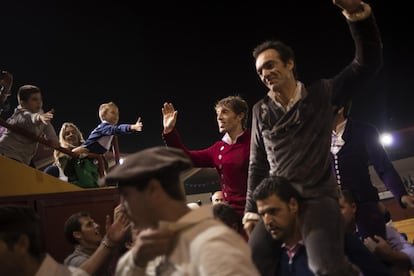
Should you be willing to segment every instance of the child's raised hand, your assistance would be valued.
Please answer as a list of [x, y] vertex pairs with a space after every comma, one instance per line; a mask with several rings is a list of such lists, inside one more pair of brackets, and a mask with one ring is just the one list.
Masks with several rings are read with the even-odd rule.
[[137, 122], [133, 125], [131, 125], [131, 130], [136, 131], [142, 131], [143, 125], [141, 121], [141, 117], [138, 117], [138, 118]]

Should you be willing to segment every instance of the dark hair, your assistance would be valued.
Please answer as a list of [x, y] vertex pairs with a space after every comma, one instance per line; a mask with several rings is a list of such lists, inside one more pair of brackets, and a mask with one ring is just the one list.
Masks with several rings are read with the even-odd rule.
[[271, 176], [273, 177], [264, 178], [256, 188], [253, 192], [253, 198], [255, 201], [259, 200], [263, 200], [273, 195], [277, 196], [283, 201], [287, 203], [291, 198], [295, 198], [300, 203], [301, 198], [298, 192], [291, 184], [287, 179], [279, 176]]
[[345, 201], [349, 204], [351, 204], [356, 203], [356, 199], [354, 195], [350, 190], [346, 189], [341, 189], [340, 192], [340, 196], [344, 198]]
[[64, 225], [64, 233], [66, 240], [70, 243], [75, 245], [80, 243], [75, 239], [72, 232], [81, 231], [81, 227], [80, 218], [83, 217], [90, 217], [90, 214], [86, 212], [83, 211], [72, 214], [65, 222]]
[[282, 62], [286, 65], [289, 60], [291, 60], [294, 62], [293, 73], [295, 78], [297, 78], [296, 64], [294, 52], [292, 48], [283, 42], [282, 41], [272, 40], [268, 40], [263, 42], [254, 48], [252, 54], [255, 60], [256, 60], [259, 55], [260, 54], [264, 51], [269, 49], [273, 49], [274, 50], [278, 53], [280, 58]]
[[28, 253], [39, 260], [42, 256], [42, 252], [40, 234], [40, 227], [39, 218], [34, 209], [28, 206], [22, 205], [4, 205], [0, 207], [0, 239], [5, 242], [10, 250], [12, 249], [14, 245], [22, 235], [26, 235], [30, 242]]
[[348, 100], [344, 105], [344, 109], [343, 114], [344, 118], [348, 118], [350, 114], [352, 106], [352, 100]]
[[29, 97], [33, 94], [39, 93], [41, 92], [39, 87], [32, 85], [24, 85], [20, 87], [17, 93], [17, 97], [20, 104], [21, 101], [28, 101]]
[[241, 220], [234, 208], [227, 204], [215, 204], [212, 209], [214, 218], [218, 219], [227, 225], [232, 228], [237, 227], [236, 232], [237, 230], [238, 232], [241, 227]]
[[241, 122], [242, 124], [242, 128], [245, 129], [247, 128], [248, 116], [249, 111], [249, 107], [247, 103], [241, 96], [237, 95], [233, 96], [229, 96], [224, 98], [217, 101], [214, 107], [216, 109], [222, 106], [231, 108], [237, 115], [244, 114], [244, 116]]

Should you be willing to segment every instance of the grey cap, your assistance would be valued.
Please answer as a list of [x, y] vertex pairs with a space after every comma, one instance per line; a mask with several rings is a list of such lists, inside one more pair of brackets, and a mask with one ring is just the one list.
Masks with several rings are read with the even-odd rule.
[[137, 152], [126, 157], [123, 163], [114, 167], [107, 175], [100, 179], [100, 185], [115, 185], [119, 182], [124, 182], [137, 181], [149, 178], [157, 174], [167, 171], [175, 170], [179, 173], [184, 170], [192, 168], [192, 163], [188, 156], [180, 149], [163, 146], [157, 146], [149, 148]]

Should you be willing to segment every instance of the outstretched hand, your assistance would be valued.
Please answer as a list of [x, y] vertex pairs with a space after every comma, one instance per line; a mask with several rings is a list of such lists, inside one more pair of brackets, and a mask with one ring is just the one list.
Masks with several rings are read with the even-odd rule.
[[163, 118], [163, 123], [164, 131], [162, 131], [166, 134], [171, 132], [174, 128], [176, 124], [177, 117], [177, 113], [178, 111], [174, 109], [174, 107], [172, 103], [166, 103], [168, 102], [164, 103], [162, 110]]
[[131, 125], [131, 129], [135, 131], [142, 131], [143, 125], [143, 123], [141, 121], [141, 117], [138, 117], [137, 122], [133, 125]]
[[0, 85], [4, 87], [4, 89], [2, 93], [3, 94], [6, 96], [9, 96], [11, 92], [11, 88], [13, 83], [13, 75], [10, 73], [6, 71], [2, 71], [1, 74], [2, 75], [0, 79]]
[[39, 117], [42, 123], [45, 124], [46, 124], [53, 119], [54, 115], [54, 109], [51, 109], [51, 110], [45, 113], [42, 114], [41, 113]]

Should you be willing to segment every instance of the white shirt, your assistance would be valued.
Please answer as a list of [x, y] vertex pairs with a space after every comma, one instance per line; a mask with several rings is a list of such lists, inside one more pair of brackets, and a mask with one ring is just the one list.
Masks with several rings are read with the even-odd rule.
[[342, 138], [342, 136], [344, 132], [347, 121], [348, 120], [345, 120], [338, 125], [335, 130], [332, 131], [331, 148], [331, 153], [335, 154], [336, 155], [340, 150], [345, 143], [345, 142]]
[[297, 84], [293, 97], [291, 98], [286, 106], [286, 108], [277, 100], [276, 95], [277, 92], [270, 91], [269, 90], [268, 95], [275, 103], [275, 104], [281, 108], [286, 112], [288, 112], [302, 97], [301, 93], [303, 85], [300, 81], [297, 81]]
[[218, 276], [239, 276], [244, 275], [253, 276], [260, 275], [251, 259], [251, 252], [245, 240], [237, 233], [232, 229], [217, 220], [214, 220], [210, 204], [191, 211], [174, 223], [164, 224], [163, 227], [168, 227], [171, 229], [182, 229], [180, 233], [174, 249], [170, 256], [162, 256], [158, 257], [144, 269], [135, 265], [133, 259], [133, 251], [131, 250], [123, 255], [118, 262], [115, 276], [150, 275], [172, 275], [176, 276], [180, 275], [203, 276], [211, 275]]
[[386, 234], [387, 240], [390, 245], [393, 249], [401, 252], [407, 255], [407, 256], [410, 260], [411, 264], [411, 269], [414, 270], [414, 245], [405, 240], [402, 236], [398, 230], [391, 225], [390, 224], [386, 224]]

